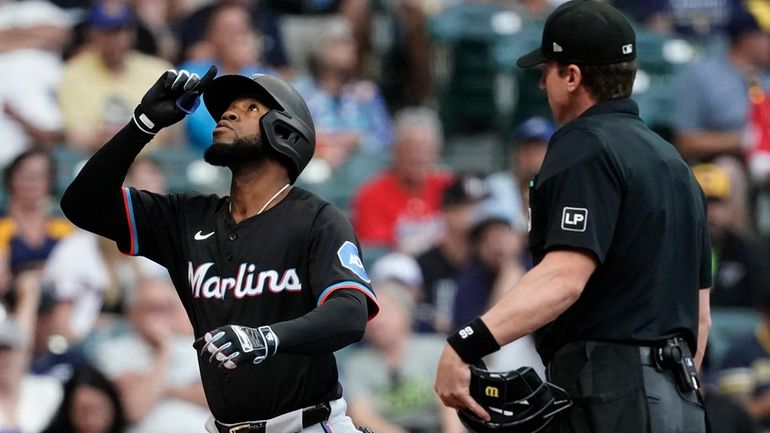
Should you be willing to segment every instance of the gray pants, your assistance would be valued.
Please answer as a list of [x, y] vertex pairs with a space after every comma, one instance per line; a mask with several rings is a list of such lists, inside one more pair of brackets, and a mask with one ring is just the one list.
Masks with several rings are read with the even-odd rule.
[[704, 411], [694, 391], [684, 395], [676, 389], [673, 372], [668, 370], [661, 371], [650, 365], [643, 365], [644, 388], [646, 397], [650, 424], [650, 433], [702, 433], [706, 431]]
[[635, 346], [588, 341], [571, 343], [558, 352], [548, 367], [549, 380], [567, 391], [573, 400], [573, 406], [566, 411], [554, 422], [550, 433], [706, 433], [704, 412], [694, 391], [684, 395], [676, 388], [673, 371], [659, 370], [646, 360], [642, 361], [639, 348]]

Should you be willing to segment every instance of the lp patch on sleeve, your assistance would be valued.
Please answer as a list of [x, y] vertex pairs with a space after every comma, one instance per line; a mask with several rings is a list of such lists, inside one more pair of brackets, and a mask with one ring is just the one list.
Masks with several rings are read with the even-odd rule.
[[588, 210], [584, 208], [564, 207], [561, 224], [561, 228], [566, 231], [583, 232], [586, 230], [587, 224]]

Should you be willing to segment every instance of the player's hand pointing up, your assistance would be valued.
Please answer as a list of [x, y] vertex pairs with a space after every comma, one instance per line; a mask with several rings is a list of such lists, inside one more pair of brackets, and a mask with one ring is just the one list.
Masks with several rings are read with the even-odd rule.
[[200, 97], [216, 76], [217, 72], [216, 66], [212, 65], [204, 76], [200, 78], [197, 74], [182, 70], [177, 71], [173, 69], [165, 71], [152, 87], [148, 90], [135, 110], [133, 120], [140, 129], [149, 134], [153, 135], [163, 128], [171, 125], [181, 120], [195, 109], [200, 103]]

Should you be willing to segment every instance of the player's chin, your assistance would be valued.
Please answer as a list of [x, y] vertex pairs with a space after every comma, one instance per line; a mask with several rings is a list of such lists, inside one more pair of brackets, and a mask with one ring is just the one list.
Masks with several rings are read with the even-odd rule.
[[229, 167], [230, 165], [236, 157], [232, 148], [233, 147], [231, 142], [218, 142], [216, 141], [206, 149], [203, 156], [205, 161], [211, 165], [225, 167]]

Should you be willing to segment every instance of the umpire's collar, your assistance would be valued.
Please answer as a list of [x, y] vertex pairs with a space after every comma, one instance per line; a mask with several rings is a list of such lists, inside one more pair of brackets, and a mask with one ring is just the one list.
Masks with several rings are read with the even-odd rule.
[[604, 114], [611, 114], [615, 113], [628, 114], [639, 116], [639, 109], [636, 102], [629, 98], [621, 98], [617, 99], [613, 99], [599, 102], [582, 113], [579, 117], [580, 118]]

